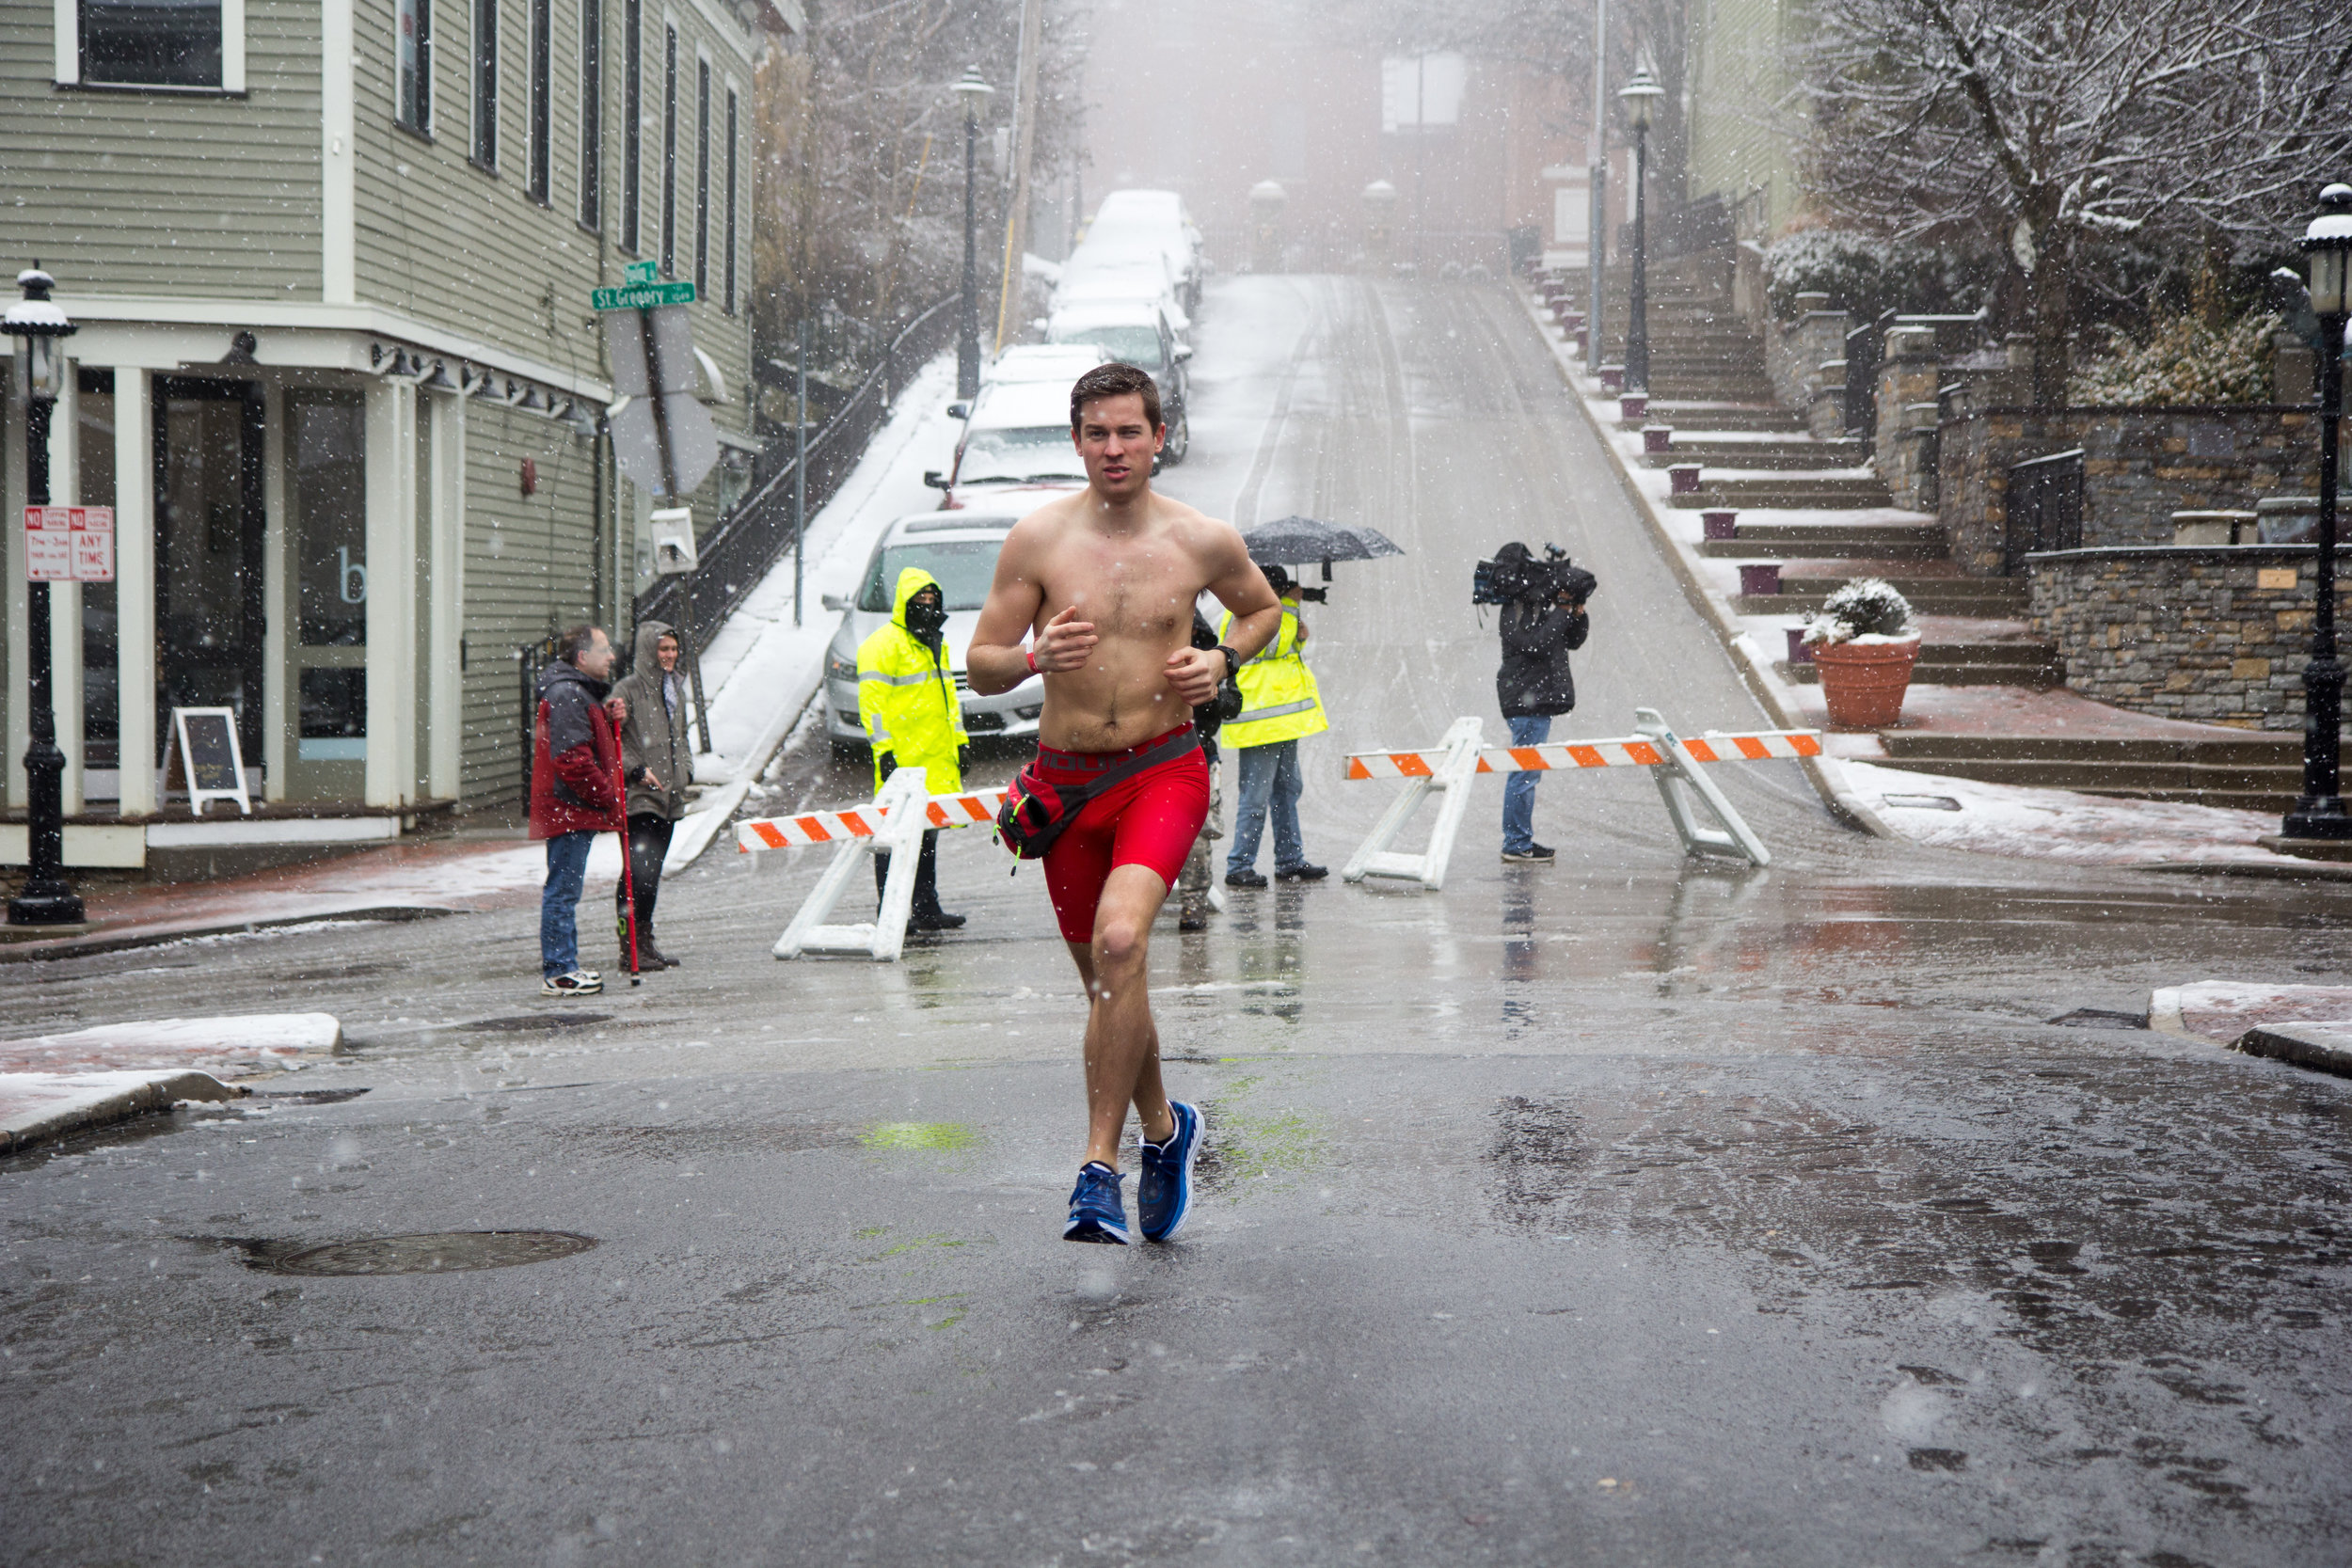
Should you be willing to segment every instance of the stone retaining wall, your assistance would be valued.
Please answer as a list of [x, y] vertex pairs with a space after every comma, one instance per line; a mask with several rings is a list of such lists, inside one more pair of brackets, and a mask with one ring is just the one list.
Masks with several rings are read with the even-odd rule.
[[1842, 401], [1845, 341], [1851, 321], [1845, 311], [1829, 309], [1827, 293], [1808, 293], [1797, 296], [1803, 311], [1794, 321], [1769, 323], [1764, 331], [1766, 368], [1779, 404], [1804, 418], [1814, 436], [1830, 438], [1843, 432]]
[[[2060, 652], [2070, 690], [2114, 706], [2170, 719], [2251, 729], [2300, 731], [2305, 714], [2301, 676], [2310, 648], [2316, 548], [2306, 545], [2196, 547], [2091, 548], [2028, 555], [2032, 624]], [[2352, 614], [2352, 581], [2339, 579], [2338, 625]]]
[[2008, 554], [2006, 486], [2009, 468], [2017, 463], [2077, 448], [2085, 450], [2082, 546], [2086, 548], [2170, 545], [2174, 510], [2250, 509], [2265, 496], [2316, 494], [2318, 444], [2314, 412], [2310, 406], [2244, 405], [2203, 407], [2077, 407], [2055, 410], [1992, 408], [1942, 423], [1936, 463], [1940, 515], [1950, 534], [1955, 560], [1972, 576], [2001, 576]]

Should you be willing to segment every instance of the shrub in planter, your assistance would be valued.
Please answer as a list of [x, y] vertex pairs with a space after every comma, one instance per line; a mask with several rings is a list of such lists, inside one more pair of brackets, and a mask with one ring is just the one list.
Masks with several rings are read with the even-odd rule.
[[1832, 727], [1850, 730], [1875, 729], [1897, 722], [1920, 645], [1908, 601], [1891, 584], [1878, 578], [1851, 579], [1830, 594], [1804, 636], [1817, 666]]

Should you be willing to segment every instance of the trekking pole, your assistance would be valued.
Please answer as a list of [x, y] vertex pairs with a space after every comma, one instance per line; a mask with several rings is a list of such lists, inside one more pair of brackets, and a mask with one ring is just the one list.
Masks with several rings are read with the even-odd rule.
[[619, 835], [623, 858], [623, 875], [629, 952], [628, 956], [629, 981], [632, 988], [640, 987], [638, 946], [638, 925], [633, 894], [633, 857], [629, 832], [625, 825]]

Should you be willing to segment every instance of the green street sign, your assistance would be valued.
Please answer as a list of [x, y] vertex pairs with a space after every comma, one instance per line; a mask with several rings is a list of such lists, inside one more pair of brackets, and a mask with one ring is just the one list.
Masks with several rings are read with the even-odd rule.
[[625, 269], [625, 282], [631, 285], [651, 284], [658, 280], [658, 265], [653, 260], [628, 262]]
[[667, 283], [633, 284], [622, 287], [597, 288], [592, 293], [593, 308], [598, 311], [652, 309], [665, 306], [692, 304], [696, 299], [695, 286], [690, 279]]

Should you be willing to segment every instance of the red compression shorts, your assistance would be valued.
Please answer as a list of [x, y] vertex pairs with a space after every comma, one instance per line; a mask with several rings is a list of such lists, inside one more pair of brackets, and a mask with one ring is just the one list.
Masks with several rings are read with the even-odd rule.
[[[1207, 817], [1210, 794], [1209, 771], [1203, 753], [1196, 747], [1121, 781], [1083, 806], [1042, 860], [1048, 889], [1064, 940], [1080, 944], [1092, 940], [1098, 903], [1112, 869], [1136, 863], [1154, 871], [1171, 890]], [[1097, 753], [1069, 752], [1040, 747], [1038, 767], [1046, 779], [1059, 786], [1083, 785], [1104, 771], [1169, 738], [1167, 734], [1122, 752]]]

